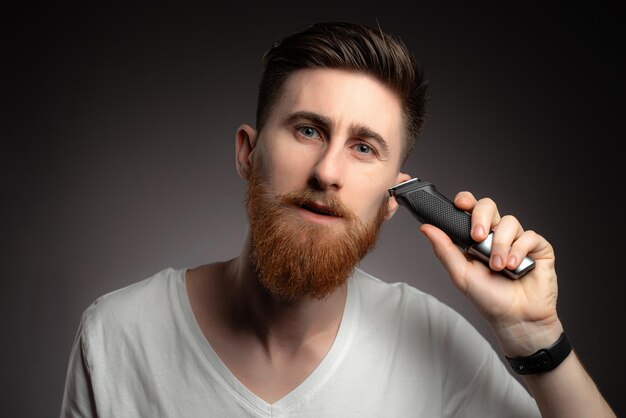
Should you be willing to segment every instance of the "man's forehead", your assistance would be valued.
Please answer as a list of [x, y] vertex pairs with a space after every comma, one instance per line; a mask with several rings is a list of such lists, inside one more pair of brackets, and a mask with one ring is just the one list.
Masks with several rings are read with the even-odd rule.
[[338, 126], [354, 126], [365, 127], [376, 132], [394, 145], [401, 140], [403, 129], [403, 121], [400, 101], [394, 93], [376, 79], [363, 73], [333, 69], [307, 69], [294, 72], [286, 81], [282, 93], [274, 107], [273, 116], [281, 120], [296, 112], [308, 112], [317, 114], [327, 119]]

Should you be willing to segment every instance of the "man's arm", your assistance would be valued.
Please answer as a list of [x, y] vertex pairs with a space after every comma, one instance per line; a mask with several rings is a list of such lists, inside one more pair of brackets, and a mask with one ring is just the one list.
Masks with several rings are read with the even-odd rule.
[[[547, 240], [533, 231], [524, 231], [517, 219], [511, 216], [501, 217], [494, 202], [490, 199], [476, 200], [470, 192], [460, 192], [455, 199], [455, 204], [458, 208], [472, 213], [472, 238], [478, 242], [484, 240], [490, 231], [494, 231], [490, 262], [491, 270], [481, 262], [467, 258], [445, 233], [432, 225], [424, 224], [420, 229], [430, 241], [437, 256], [448, 272], [454, 284], [474, 305], [488, 321], [493, 329], [505, 355], [511, 358], [528, 356], [555, 343], [564, 330], [557, 314], [556, 305], [558, 292], [554, 250]], [[537, 374], [524, 375], [524, 380], [537, 403], [544, 418], [553, 417], [612, 417], [616, 416], [573, 351], [553, 370]], [[515, 269], [527, 254], [535, 261], [536, 267], [520, 279], [511, 280], [495, 272], [506, 268]]]
[[95, 417], [97, 416], [90, 372], [82, 340], [82, 332], [83, 324], [82, 321], [74, 341], [69, 359], [60, 415], [60, 418]]
[[575, 353], [573, 351], [557, 368], [549, 372], [533, 375], [528, 375], [523, 378], [538, 404], [543, 417], [616, 417], [615, 413], [611, 409], [582, 365]]

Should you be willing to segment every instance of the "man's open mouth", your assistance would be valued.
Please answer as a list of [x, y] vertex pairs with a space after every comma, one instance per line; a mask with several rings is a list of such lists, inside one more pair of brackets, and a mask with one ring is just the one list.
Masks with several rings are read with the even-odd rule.
[[334, 211], [330, 207], [313, 202], [306, 202], [298, 206], [313, 213], [326, 216], [340, 217], [340, 215]]

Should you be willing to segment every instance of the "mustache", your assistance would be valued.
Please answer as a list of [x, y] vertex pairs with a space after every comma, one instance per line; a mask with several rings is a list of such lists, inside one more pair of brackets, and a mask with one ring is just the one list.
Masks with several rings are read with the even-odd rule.
[[308, 208], [319, 209], [332, 215], [343, 218], [350, 221], [356, 219], [356, 215], [341, 201], [339, 197], [308, 188], [285, 193], [279, 197], [281, 202], [286, 205], [291, 205], [300, 206]]

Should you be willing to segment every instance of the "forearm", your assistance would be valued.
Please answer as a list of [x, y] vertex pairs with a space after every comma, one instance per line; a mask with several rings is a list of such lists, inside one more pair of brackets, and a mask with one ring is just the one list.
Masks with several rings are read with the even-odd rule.
[[[537, 402], [543, 418], [564, 417], [568, 418], [585, 417], [603, 418], [616, 416], [601, 394], [594, 382], [583, 366], [573, 349], [569, 353], [564, 349], [566, 356], [563, 361], [550, 371], [539, 373], [522, 375], [528, 388]], [[510, 358], [526, 357], [541, 349], [549, 347], [551, 359], [559, 359], [561, 350], [555, 349], [557, 340], [563, 332], [562, 324], [556, 315], [543, 321], [531, 322], [519, 322], [514, 325], [502, 326], [493, 326], [504, 354]], [[569, 340], [565, 339], [565, 347], [570, 347]]]
[[579, 360], [573, 350], [568, 357], [555, 369], [549, 372], [524, 376], [524, 381], [538, 404], [543, 418], [552, 418], [563, 417], [569, 418], [584, 417], [605, 418], [616, 416]]

